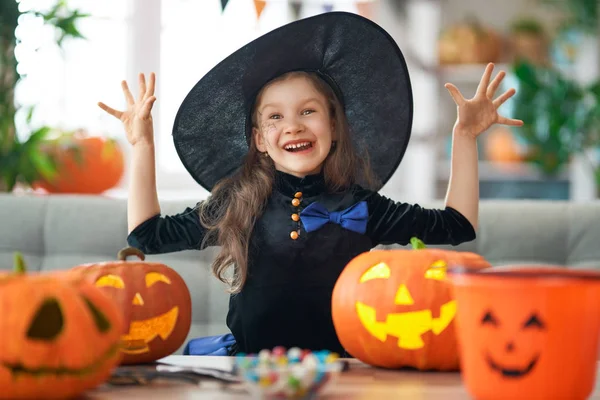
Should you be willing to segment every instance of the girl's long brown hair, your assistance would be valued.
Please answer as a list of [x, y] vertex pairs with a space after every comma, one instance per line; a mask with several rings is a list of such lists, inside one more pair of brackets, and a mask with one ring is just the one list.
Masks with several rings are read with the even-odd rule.
[[[263, 213], [271, 194], [275, 172], [274, 164], [269, 157], [265, 157], [257, 148], [254, 137], [252, 135], [248, 152], [242, 166], [235, 174], [220, 181], [213, 189], [209, 199], [201, 203], [199, 208], [200, 220], [208, 231], [203, 241], [217, 244], [222, 247], [212, 265], [213, 274], [220, 280], [229, 285], [229, 293], [239, 293], [247, 280], [249, 243], [256, 221]], [[366, 154], [358, 155], [353, 145], [342, 105], [329, 85], [314, 73], [294, 71], [276, 78], [263, 87], [257, 97], [252, 115], [252, 126], [258, 129], [258, 116], [256, 111], [265, 88], [274, 83], [295, 77], [306, 77], [328, 101], [330, 115], [335, 125], [335, 136], [338, 142], [332, 145], [332, 150], [324, 162], [323, 171], [327, 192], [337, 192], [348, 188], [355, 183], [359, 183], [366, 187], [374, 187], [378, 183], [370, 167]], [[227, 278], [227, 271], [233, 266], [233, 275]]]

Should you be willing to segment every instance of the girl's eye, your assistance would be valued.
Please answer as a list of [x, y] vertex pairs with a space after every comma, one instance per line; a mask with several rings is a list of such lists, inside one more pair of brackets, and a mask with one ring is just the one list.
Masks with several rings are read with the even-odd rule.
[[274, 114], [270, 116], [269, 119], [280, 119], [281, 117], [281, 115], [279, 114]]
[[302, 115], [307, 115], [311, 114], [315, 112], [315, 110], [311, 109], [306, 109], [308, 110], [304, 110], [302, 113]]

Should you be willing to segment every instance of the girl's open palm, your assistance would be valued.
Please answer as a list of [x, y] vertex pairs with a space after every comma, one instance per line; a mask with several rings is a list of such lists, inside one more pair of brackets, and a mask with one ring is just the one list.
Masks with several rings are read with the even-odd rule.
[[106, 112], [122, 121], [125, 129], [128, 141], [133, 145], [141, 141], [153, 142], [153, 124], [151, 112], [152, 107], [156, 99], [154, 95], [155, 85], [155, 74], [151, 72], [147, 86], [144, 74], [140, 72], [139, 77], [139, 95], [137, 100], [134, 98], [129, 89], [126, 81], [122, 81], [121, 84], [127, 103], [127, 109], [124, 111], [118, 111], [100, 102], [97, 104]]
[[496, 91], [505, 75], [504, 71], [499, 72], [490, 84], [490, 80], [494, 66], [493, 63], [488, 64], [482, 77], [474, 97], [466, 100], [455, 85], [448, 83], [445, 85], [458, 108], [458, 119], [456, 125], [457, 131], [472, 137], [476, 137], [495, 123], [514, 126], [519, 126], [523, 125], [523, 121], [514, 119], [510, 119], [499, 115], [497, 110], [502, 104], [516, 93], [514, 88], [509, 89], [497, 98], [493, 99]]

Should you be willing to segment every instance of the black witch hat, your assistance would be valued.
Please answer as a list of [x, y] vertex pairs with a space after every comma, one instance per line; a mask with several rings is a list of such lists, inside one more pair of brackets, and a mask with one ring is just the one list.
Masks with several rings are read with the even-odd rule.
[[397, 44], [385, 30], [370, 20], [356, 14], [343, 12], [329, 12], [290, 23], [268, 33], [247, 44], [226, 58], [211, 70], [194, 86], [181, 104], [174, 123], [173, 136], [177, 152], [185, 168], [200, 185], [210, 191], [218, 181], [236, 171], [240, 166], [247, 152], [251, 132], [250, 115], [256, 95], [263, 86], [277, 76], [292, 71], [313, 71], [332, 87], [344, 107], [355, 149], [366, 149], [374, 172], [382, 185], [392, 176], [404, 155], [410, 138], [413, 114], [413, 100], [409, 74], [405, 60]]

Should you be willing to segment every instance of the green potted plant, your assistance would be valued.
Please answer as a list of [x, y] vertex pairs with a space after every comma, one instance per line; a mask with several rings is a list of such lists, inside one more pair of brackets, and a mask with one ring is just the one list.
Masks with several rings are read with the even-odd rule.
[[[18, 40], [15, 35], [19, 18], [24, 14], [32, 14], [42, 18], [45, 24], [55, 27], [58, 33], [56, 43], [60, 47], [66, 38], [84, 38], [75, 25], [80, 19], [89, 16], [76, 10], [69, 10], [66, 0], [58, 0], [52, 8], [47, 11], [20, 11], [18, 1], [4, 0], [0, 2], [0, 192], [11, 192], [18, 182], [30, 184], [41, 177], [52, 177], [56, 172], [56, 167], [53, 159], [42, 150], [44, 142], [51, 131], [50, 127], [43, 126], [32, 130], [26, 140], [21, 140], [16, 133], [15, 117], [22, 107], [14, 102], [14, 90], [19, 81], [20, 77], [17, 71], [17, 62], [14, 51]], [[29, 126], [34, 107], [22, 110], [27, 112], [26, 120]]]
[[540, 0], [541, 3], [549, 6], [560, 12], [563, 16], [560, 27], [561, 31], [574, 29], [587, 34], [596, 35], [598, 30], [598, 19], [600, 10], [600, 6], [598, 0]]
[[525, 59], [532, 63], [542, 65], [547, 64], [549, 56], [548, 47], [548, 38], [544, 27], [540, 21], [534, 17], [523, 16], [513, 21], [510, 26], [508, 40], [513, 59]]
[[580, 137], [578, 151], [584, 155], [584, 159], [587, 160], [594, 173], [596, 188], [596, 197], [600, 199], [600, 80], [590, 86], [587, 91], [588, 95], [586, 101], [586, 115], [580, 131]]
[[517, 93], [513, 98], [511, 104], [513, 118], [521, 119], [526, 123], [515, 131], [526, 143], [529, 150], [527, 160], [535, 165], [545, 174], [549, 176], [556, 175], [570, 160], [572, 155], [577, 149], [578, 134], [585, 117], [581, 107], [586, 91], [577, 83], [564, 77], [558, 70], [548, 66], [534, 65], [527, 61], [519, 60], [512, 67], [512, 71], [517, 87]]
[[[525, 141], [529, 149], [527, 160], [535, 165], [546, 175], [553, 176], [569, 163], [573, 155], [581, 153], [589, 154], [591, 149], [600, 148], [600, 81], [587, 86], [583, 85], [574, 80], [566, 78], [558, 69], [548, 66], [534, 65], [526, 61], [517, 61], [511, 69], [517, 84], [517, 93], [511, 101], [512, 116], [526, 122], [514, 132]], [[596, 175], [597, 187], [600, 187], [600, 166], [595, 158], [589, 158]]]

